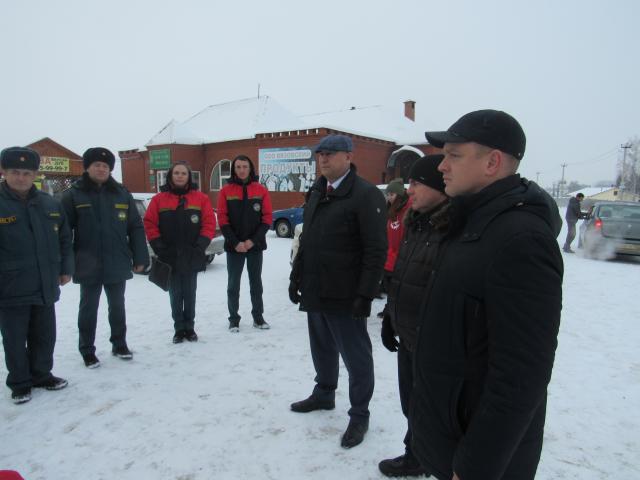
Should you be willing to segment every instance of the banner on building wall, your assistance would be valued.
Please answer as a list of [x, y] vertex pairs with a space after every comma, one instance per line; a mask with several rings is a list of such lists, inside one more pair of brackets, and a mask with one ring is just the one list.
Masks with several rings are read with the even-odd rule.
[[269, 191], [290, 192], [306, 192], [311, 186], [315, 180], [316, 170], [315, 160], [311, 148], [307, 147], [288, 147], [286, 148], [277, 148], [259, 149], [259, 180]]
[[169, 149], [160, 149], [156, 150], [149, 150], [150, 160], [150, 169], [169, 169], [171, 165], [171, 157]]
[[70, 168], [69, 159], [64, 157], [56, 157], [42, 156], [40, 164], [39, 171], [43, 172], [64, 173], [70, 173]]

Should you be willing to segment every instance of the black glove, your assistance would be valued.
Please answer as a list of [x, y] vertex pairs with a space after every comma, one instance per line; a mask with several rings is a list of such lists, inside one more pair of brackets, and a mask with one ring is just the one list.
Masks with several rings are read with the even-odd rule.
[[382, 342], [385, 348], [391, 352], [395, 352], [398, 351], [399, 342], [397, 341], [390, 317], [388, 314], [385, 314], [383, 318], [381, 330], [381, 336]]
[[294, 304], [298, 304], [300, 302], [301, 298], [300, 294], [298, 292], [298, 286], [297, 282], [293, 281], [291, 281], [288, 289], [289, 297], [290, 301]]
[[166, 257], [169, 249], [168, 246], [164, 243], [160, 237], [157, 238], [149, 242], [151, 247], [155, 254], [159, 257]]
[[211, 241], [209, 238], [204, 236], [200, 235], [197, 240], [195, 246], [203, 252], [205, 252]]
[[352, 310], [352, 314], [354, 318], [366, 318], [370, 316], [372, 299], [367, 298], [362, 296], [358, 296], [354, 299]]

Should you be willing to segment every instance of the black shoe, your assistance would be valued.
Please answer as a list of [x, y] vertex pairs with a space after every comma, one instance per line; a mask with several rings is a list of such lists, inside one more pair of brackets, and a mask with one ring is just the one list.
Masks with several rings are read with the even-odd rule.
[[197, 342], [198, 340], [198, 336], [194, 330], [192, 329], [188, 330], [187, 329], [184, 333], [184, 337], [187, 341], [192, 342]]
[[260, 319], [254, 319], [253, 326], [254, 328], [267, 330], [265, 329], [270, 329], [270, 325], [262, 318], [258, 318]]
[[183, 330], [178, 330], [180, 331], [176, 331], [173, 337], [173, 340], [172, 340], [174, 344], [182, 343], [184, 341], [186, 332]]
[[290, 405], [291, 410], [295, 412], [302, 413], [306, 413], [317, 410], [333, 410], [335, 407], [335, 401], [321, 401], [311, 396], [301, 401], [295, 402]]
[[348, 449], [358, 445], [362, 442], [366, 433], [368, 429], [368, 419], [364, 421], [356, 421], [352, 419], [349, 423], [347, 428], [341, 439], [341, 447]]
[[237, 321], [230, 321], [229, 326], [229, 331], [233, 333], [238, 333], [239, 331], [239, 320], [235, 320]]
[[60, 390], [66, 387], [69, 383], [65, 379], [53, 376], [52, 376], [47, 379], [38, 383], [34, 384], [34, 388], [43, 388], [47, 390]]
[[413, 455], [409, 454], [405, 454], [392, 459], [385, 459], [379, 463], [379, 469], [386, 477], [397, 477], [420, 476], [425, 475], [429, 477], [430, 473], [420, 465]]
[[125, 346], [113, 348], [112, 353], [115, 356], [121, 359], [126, 360], [131, 360], [133, 357], [133, 355], [126, 345]]
[[14, 404], [22, 404], [27, 402], [31, 400], [31, 390], [30, 386], [25, 388], [17, 389], [12, 391], [11, 397]]
[[86, 354], [82, 355], [84, 362], [85, 366], [90, 369], [98, 368], [100, 366], [100, 362], [96, 355], [93, 353], [88, 353], [90, 354]]

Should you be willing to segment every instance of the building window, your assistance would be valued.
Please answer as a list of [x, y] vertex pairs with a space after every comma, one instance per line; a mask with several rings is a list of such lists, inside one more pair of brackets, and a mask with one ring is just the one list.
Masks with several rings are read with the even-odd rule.
[[210, 185], [210, 191], [219, 191], [225, 183], [227, 179], [231, 177], [231, 161], [227, 159], [223, 159], [218, 162], [214, 167], [211, 174]]
[[158, 170], [157, 172], [156, 170], [157, 182], [157, 191], [160, 192], [160, 188], [165, 185], [167, 176], [168, 170]]
[[196, 185], [198, 190], [202, 191], [201, 176], [200, 172], [198, 171], [192, 171], [192, 182]]

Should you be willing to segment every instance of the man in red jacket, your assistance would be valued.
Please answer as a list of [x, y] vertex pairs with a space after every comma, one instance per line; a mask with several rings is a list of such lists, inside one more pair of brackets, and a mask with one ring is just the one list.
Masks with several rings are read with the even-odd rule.
[[263, 318], [264, 310], [262, 296], [263, 290], [261, 276], [263, 257], [263, 252], [266, 248], [266, 234], [272, 223], [272, 204], [267, 189], [258, 182], [254, 166], [250, 158], [244, 155], [238, 155], [233, 161], [231, 167], [231, 177], [219, 193], [217, 207], [220, 228], [225, 238], [224, 248], [227, 253], [228, 284], [227, 289], [229, 316], [229, 331], [239, 332], [239, 292], [242, 273], [246, 259], [249, 278], [253, 323], [255, 328], [268, 329], [269, 325]]

